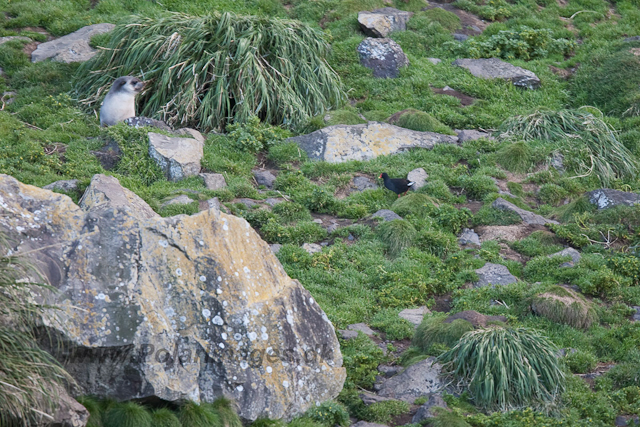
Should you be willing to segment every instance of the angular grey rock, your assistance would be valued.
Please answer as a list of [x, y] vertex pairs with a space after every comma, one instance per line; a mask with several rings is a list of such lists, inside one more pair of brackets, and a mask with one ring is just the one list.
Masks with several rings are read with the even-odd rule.
[[524, 223], [528, 225], [544, 225], [549, 223], [552, 224], [558, 224], [557, 221], [547, 219], [541, 216], [526, 210], [522, 209], [511, 203], [501, 198], [497, 198], [492, 204], [492, 207], [496, 209], [502, 210], [511, 211], [519, 215]]
[[361, 176], [355, 176], [352, 180], [351, 188], [355, 191], [362, 191], [370, 189], [377, 189], [378, 187], [377, 183], [373, 181], [369, 178]]
[[13, 104], [15, 101], [17, 96], [17, 92], [13, 91], [6, 91], [2, 93], [1, 101], [3, 102], [5, 106]]
[[547, 256], [550, 258], [560, 256], [562, 257], [569, 256], [571, 257], [571, 261], [563, 263], [560, 267], [573, 267], [581, 260], [581, 256], [580, 252], [573, 248], [569, 247], [561, 251]]
[[407, 180], [415, 182], [415, 184], [410, 188], [415, 191], [425, 186], [427, 184], [427, 180], [429, 176], [423, 168], [418, 168], [409, 172], [407, 176]]
[[426, 59], [434, 65], [437, 65], [442, 62], [442, 60], [438, 58], [428, 58]]
[[441, 90], [446, 91], [454, 91], [456, 90], [452, 88], [447, 85]]
[[182, 128], [171, 132], [176, 135], [187, 138], [193, 138], [202, 143], [203, 144], [205, 143], [205, 139], [203, 135], [198, 131], [194, 129], [190, 128]]
[[469, 37], [468, 35], [458, 33], [454, 33], [453, 36], [454, 40], [459, 41], [457, 42], [462, 42], [466, 41]]
[[440, 394], [431, 394], [427, 402], [421, 406], [415, 414], [412, 419], [412, 423], [419, 424], [423, 421], [430, 418], [435, 418], [436, 416], [435, 408], [443, 408], [448, 410], [448, 406]]
[[505, 285], [517, 282], [517, 278], [511, 274], [506, 266], [499, 264], [487, 263], [481, 268], [474, 271], [478, 276], [479, 280], [472, 285], [477, 288], [492, 285]]
[[384, 377], [389, 378], [393, 376], [398, 374], [404, 370], [405, 369], [401, 366], [378, 365], [378, 370], [382, 375], [383, 373]]
[[390, 221], [398, 219], [402, 220], [403, 218], [399, 216], [399, 215], [392, 211], [387, 209], [382, 209], [378, 211], [371, 215], [371, 218], [381, 218], [385, 221]]
[[36, 424], [49, 427], [85, 427], [90, 416], [89, 411], [72, 397], [68, 393], [64, 388], [57, 386], [55, 388], [54, 395], [57, 395], [57, 400], [58, 406], [53, 415], [53, 419]]
[[339, 225], [336, 223], [332, 223], [326, 227], [326, 229], [327, 233], [331, 234], [339, 228]]
[[557, 151], [552, 154], [552, 156], [550, 160], [550, 165], [554, 168], [561, 174], [565, 173], [564, 160], [564, 155], [560, 152]]
[[632, 321], [640, 321], [640, 306], [633, 306], [632, 308], [636, 311], [633, 315], [632, 319], [634, 320]]
[[605, 209], [621, 205], [632, 206], [640, 204], [640, 195], [636, 193], [626, 192], [610, 189], [600, 189], [585, 193], [590, 203], [596, 205], [598, 209]]
[[321, 252], [322, 250], [322, 246], [318, 244], [314, 243], [303, 243], [302, 248], [310, 254], [312, 255], [315, 253]]
[[423, 319], [426, 314], [431, 313], [429, 309], [425, 306], [414, 309], [404, 309], [399, 313], [399, 317], [404, 319], [416, 326], [420, 325]]
[[148, 133], [149, 141], [149, 155], [163, 170], [167, 178], [172, 181], [178, 181], [185, 178], [199, 174], [201, 167], [200, 163], [203, 156], [203, 142], [193, 138], [189, 138], [169, 137], [161, 134], [151, 132]]
[[240, 203], [244, 205], [245, 207], [249, 209], [255, 206], [260, 206], [258, 205], [260, 204], [252, 199], [246, 198], [242, 198], [238, 200], [238, 203]]
[[386, 7], [381, 9], [377, 9], [370, 12], [364, 11], [358, 13], [358, 21], [363, 32], [369, 37], [384, 38], [394, 31], [405, 31], [407, 22], [414, 13], [408, 12], [389, 7]]
[[276, 205], [277, 204], [284, 202], [286, 200], [279, 198], [269, 198], [265, 200], [265, 202], [266, 204], [272, 207]]
[[359, 396], [365, 405], [368, 406], [372, 404], [377, 403], [388, 401], [393, 399], [382, 397], [370, 392], [364, 392], [359, 394]]
[[540, 85], [540, 79], [531, 71], [513, 65], [497, 58], [491, 58], [489, 59], [458, 59], [453, 62], [454, 65], [464, 68], [470, 71], [472, 75], [485, 79], [491, 79], [498, 78], [510, 81], [516, 86], [531, 89], [537, 89]]
[[281, 244], [272, 244], [271, 243], [270, 248], [274, 254], [276, 254], [281, 250], [282, 246]]
[[258, 185], [263, 185], [269, 189], [273, 188], [273, 185], [276, 179], [276, 177], [269, 171], [254, 170], [253, 173], [255, 179]]
[[440, 379], [441, 365], [435, 363], [436, 359], [433, 356], [408, 367], [405, 371], [384, 381], [381, 386], [378, 392], [379, 396], [402, 400], [411, 404], [418, 398], [438, 391], [443, 385]]
[[9, 41], [17, 40], [22, 41], [30, 42], [32, 40], [28, 37], [20, 36], [6, 36], [4, 37], [0, 37], [0, 45], [1, 45]]
[[354, 339], [357, 338], [358, 334], [358, 331], [346, 330], [339, 330], [339, 334], [340, 333], [342, 338], [346, 340]]
[[62, 180], [56, 181], [43, 187], [43, 189], [52, 190], [59, 190], [67, 192], [77, 191], [78, 189], [79, 180], [75, 179], [70, 180]]
[[163, 121], [141, 116], [132, 117], [128, 118], [123, 121], [127, 125], [135, 128], [146, 127], [154, 127], [166, 131], [172, 131], [171, 127]]
[[216, 190], [226, 188], [227, 184], [225, 178], [223, 174], [215, 173], [200, 173], [199, 175], [203, 180], [207, 189], [212, 190]]
[[623, 40], [625, 42], [633, 42], [640, 41], [640, 36], [631, 36], [633, 37], [628, 37]]
[[206, 201], [206, 202], [208, 209], [212, 210], [218, 214], [224, 209], [224, 212], [227, 213], [227, 211], [225, 207], [221, 205], [220, 200], [216, 197], [215, 197]]
[[102, 166], [105, 170], [109, 171], [115, 168], [120, 160], [122, 155], [122, 151], [119, 146], [117, 142], [113, 140], [109, 140], [105, 145], [98, 150], [91, 152], [98, 160]]
[[464, 228], [461, 234], [458, 239], [458, 243], [461, 245], [471, 245], [480, 246], [481, 244], [478, 234], [472, 229]]
[[491, 140], [496, 140], [490, 133], [474, 130], [461, 130], [456, 132], [460, 143], [467, 141], [472, 141], [484, 138]]
[[[0, 216], [0, 230], [13, 245], [13, 254], [27, 253], [55, 292], [36, 291], [35, 299], [58, 309], [46, 313], [46, 331], [65, 344], [53, 352], [76, 380], [82, 394], [113, 398], [122, 401], [136, 399], [173, 402], [188, 400], [211, 402], [223, 395], [237, 402], [241, 418], [248, 421], [263, 417], [288, 420], [321, 402], [338, 396], [346, 375], [333, 325], [309, 293], [297, 281], [290, 279], [268, 246], [243, 218], [205, 210], [190, 216], [144, 217], [149, 208], [136, 209], [126, 196], [128, 190], [118, 186], [114, 177], [111, 188], [89, 189], [80, 208], [67, 196], [24, 184], [7, 175], [0, 175], [0, 195], [5, 215]], [[242, 357], [236, 350], [239, 342], [246, 353], [263, 356], [260, 362]], [[319, 357], [304, 357], [307, 350], [317, 350]], [[282, 351], [291, 354], [284, 361]]]
[[409, 65], [409, 60], [401, 48], [395, 41], [385, 38], [380, 39], [374, 38], [367, 38], [361, 42], [357, 48], [361, 64], [373, 71], [373, 76], [377, 78], [395, 78], [399, 76], [400, 68], [405, 67]]
[[318, 224], [323, 224], [323, 223], [322, 219], [318, 218], [314, 218], [312, 222]]
[[32, 62], [39, 62], [51, 58], [53, 61], [67, 63], [87, 61], [97, 53], [97, 50], [90, 47], [89, 42], [94, 35], [102, 34], [110, 31], [115, 28], [115, 24], [106, 23], [102, 23], [84, 27], [72, 33], [51, 41], [39, 44], [36, 49], [31, 55]]
[[130, 215], [135, 217], [140, 220], [145, 219], [159, 218], [159, 216], [144, 200], [128, 189], [121, 186], [118, 180], [114, 177], [100, 174], [95, 174], [79, 202], [79, 207], [87, 211], [91, 206], [97, 209], [98, 207], [105, 210], [125, 210]]
[[190, 204], [194, 202], [195, 201], [186, 195], [179, 195], [161, 204], [160, 208], [164, 208], [171, 205], [183, 205]]
[[437, 143], [454, 144], [458, 142], [458, 137], [430, 132], [419, 132], [380, 122], [368, 122], [367, 124], [353, 125], [336, 125], [327, 127], [305, 135], [289, 138], [286, 142], [295, 142], [305, 151], [311, 160], [322, 160], [332, 163], [339, 163], [354, 160], [364, 161], [373, 159], [379, 156], [392, 154], [415, 148], [421, 148], [432, 149]]
[[359, 323], [355, 324], [351, 324], [347, 326], [347, 329], [353, 331], [359, 331], [368, 336], [371, 337], [375, 335], [375, 333], [369, 326], [364, 323]]

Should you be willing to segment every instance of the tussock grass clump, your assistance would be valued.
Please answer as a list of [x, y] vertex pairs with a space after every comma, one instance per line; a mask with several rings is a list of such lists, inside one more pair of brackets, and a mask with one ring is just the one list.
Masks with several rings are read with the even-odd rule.
[[[13, 255], [1, 255], [0, 261], [0, 425], [33, 425], [44, 419], [40, 414], [52, 414], [57, 406], [57, 392], [67, 384], [74, 384], [73, 380], [51, 355], [38, 347], [36, 340], [35, 329], [46, 308], [34, 302], [31, 294], [30, 283], [22, 281], [26, 277], [36, 278], [40, 275], [26, 259]], [[0, 234], [0, 252], [4, 254], [8, 252], [9, 245]], [[49, 286], [34, 284], [34, 288], [39, 288], [44, 291], [53, 291]]]
[[534, 330], [523, 328], [507, 328], [493, 327], [467, 332], [453, 348], [439, 357], [445, 371], [458, 379], [467, 386], [471, 396], [477, 406], [490, 410], [504, 411], [527, 407], [541, 407], [551, 404], [564, 389], [565, 377], [556, 354], [557, 350], [551, 341]]
[[631, 152], [618, 140], [615, 130], [599, 117], [595, 116], [586, 109], [582, 108], [575, 110], [562, 110], [558, 111], [538, 110], [527, 116], [517, 116], [505, 121], [500, 128], [502, 137], [510, 137], [521, 138], [526, 141], [535, 140], [551, 141], [561, 144], [566, 154], [565, 159], [580, 175], [588, 176], [594, 173], [604, 186], [608, 185], [615, 179], [634, 178], [638, 170], [638, 164]]
[[103, 426], [106, 427], [152, 427], [152, 416], [146, 408], [134, 402], [130, 402], [118, 403], [114, 405], [104, 413]]
[[194, 402], [189, 402], [181, 407], [179, 414], [179, 419], [183, 427], [223, 427], [221, 418], [217, 411], [209, 405], [205, 404], [198, 404]]
[[425, 131], [451, 135], [455, 135], [451, 128], [442, 123], [428, 113], [413, 109], [408, 109], [399, 112], [389, 117], [388, 122], [395, 125], [408, 129], [418, 131], [425, 132]]
[[182, 427], [180, 421], [176, 415], [170, 410], [166, 408], [162, 408], [152, 412], [152, 427]]
[[416, 230], [412, 224], [407, 221], [395, 219], [397, 220], [388, 221], [381, 224], [377, 227], [377, 233], [380, 238], [387, 246], [390, 254], [393, 256], [399, 255], [401, 251], [411, 246], [416, 236]]
[[556, 322], [566, 324], [575, 328], [588, 329], [597, 318], [597, 313], [590, 303], [580, 295], [573, 291], [559, 286], [554, 286], [543, 293], [537, 295], [532, 298], [531, 306], [534, 313]]
[[242, 427], [242, 423], [235, 409], [233, 401], [224, 397], [218, 397], [214, 402], [209, 405], [211, 408], [217, 412], [220, 418], [222, 427]]
[[438, 344], [450, 347], [454, 346], [466, 332], [474, 330], [472, 323], [462, 319], [457, 319], [450, 323], [443, 323], [445, 317], [430, 317], [423, 320], [416, 330], [412, 342], [412, 344], [424, 353], [428, 353], [433, 345]]
[[103, 411], [101, 405], [99, 401], [91, 397], [87, 396], [79, 396], [76, 400], [88, 410], [90, 415], [89, 419], [86, 425], [88, 427], [102, 427], [102, 419]]
[[80, 66], [75, 84], [76, 90], [87, 106], [97, 109], [114, 79], [124, 75], [136, 75], [148, 83], [139, 97], [140, 115], [162, 119], [172, 125], [193, 126], [206, 130], [224, 128], [228, 122], [244, 123], [253, 114], [265, 122], [275, 124], [296, 125], [342, 102], [343, 94], [339, 77], [325, 61], [330, 46], [322, 32], [297, 21], [274, 18], [235, 15], [231, 13], [214, 14], [198, 17], [174, 13], [157, 18], [133, 16], [113, 30], [111, 40], [100, 53]]
[[514, 172], [529, 172], [535, 165], [533, 151], [529, 145], [522, 141], [518, 141], [507, 145], [498, 151], [496, 159], [499, 164], [509, 171]]
[[403, 217], [410, 215], [415, 215], [421, 217], [426, 216], [430, 211], [432, 206], [436, 204], [433, 198], [425, 194], [411, 192], [403, 197], [396, 199], [391, 208], [394, 212]]

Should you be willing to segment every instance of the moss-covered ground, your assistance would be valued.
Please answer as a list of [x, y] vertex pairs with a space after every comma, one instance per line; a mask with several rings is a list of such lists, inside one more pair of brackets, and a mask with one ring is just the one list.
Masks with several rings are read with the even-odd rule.
[[[153, 17], [171, 11], [199, 14], [220, 11], [297, 19], [327, 32], [333, 44], [329, 63], [339, 73], [350, 102], [340, 110], [316, 117], [300, 128], [273, 132], [279, 141], [257, 154], [244, 151], [235, 134], [208, 134], [202, 166], [205, 171], [224, 174], [229, 188], [209, 192], [198, 177], [175, 183], [167, 181], [148, 155], [147, 131], [119, 125], [106, 129], [73, 98], [72, 78], [78, 66], [52, 62], [30, 63], [28, 42], [13, 40], [0, 45], [0, 93], [14, 91], [13, 103], [3, 102], [0, 114], [0, 172], [40, 187], [60, 179], [80, 179], [80, 191], [68, 194], [77, 201], [95, 173], [112, 174], [164, 216], [197, 212], [197, 204], [159, 208], [170, 197], [184, 193], [196, 201], [218, 196], [231, 213], [245, 217], [268, 242], [283, 244], [277, 255], [289, 274], [309, 289], [338, 330], [363, 321], [380, 333], [375, 341], [366, 337], [341, 342], [348, 378], [339, 400], [355, 418], [398, 425], [409, 407], [391, 404], [365, 407], [357, 393], [373, 386], [379, 363], [393, 364], [426, 357], [416, 346], [404, 358], [401, 351], [415, 332], [412, 325], [398, 317], [399, 310], [426, 305], [434, 311], [476, 310], [487, 315], [506, 315], [509, 324], [539, 330], [559, 348], [578, 350], [562, 360], [569, 381], [556, 406], [544, 414], [525, 409], [484, 415], [468, 395], [447, 398], [454, 412], [442, 415], [433, 425], [511, 426], [612, 426], [617, 416], [640, 415], [640, 323], [632, 322], [633, 306], [640, 306], [640, 207], [622, 207], [597, 211], [583, 195], [604, 185], [623, 191], [640, 191], [637, 173], [606, 179], [588, 168], [589, 153], [571, 141], [517, 137], [474, 141], [376, 158], [372, 161], [335, 164], [308, 161], [296, 145], [282, 141], [282, 137], [337, 124], [356, 124], [368, 120], [385, 121], [402, 110], [415, 109], [399, 125], [448, 133], [454, 129], [497, 130], [508, 119], [540, 109], [557, 111], [585, 106], [612, 129], [616, 139], [626, 147], [628, 162], [640, 160], [640, 43], [622, 41], [627, 37], [640, 35], [640, 3], [636, 0], [457, 0], [451, 5], [486, 20], [484, 33], [460, 44], [451, 34], [462, 29], [458, 16], [420, 0], [257, 0], [238, 1], [216, 0], [99, 0], [0, 0], [0, 36], [23, 35], [41, 42], [98, 22], [117, 23], [133, 13]], [[357, 11], [389, 6], [414, 12], [406, 31], [390, 35], [405, 51], [411, 63], [396, 79], [374, 79], [370, 70], [361, 66], [355, 49], [364, 37], [357, 24]], [[572, 286], [592, 303], [598, 318], [586, 329], [579, 329], [532, 314], [530, 299], [558, 285]], [[520, 90], [508, 82], [479, 79], [450, 64], [455, 58], [496, 56], [535, 72], [543, 82], [539, 90]], [[428, 185], [400, 199], [380, 185], [379, 173], [401, 178], [417, 167], [429, 173]], [[469, 286], [485, 262], [504, 264], [519, 281], [514, 285], [479, 289]], [[561, 223], [548, 228], [524, 226], [518, 217], [490, 207], [497, 196]], [[495, 234], [509, 225], [517, 237], [486, 239], [479, 248], [460, 248], [456, 238], [463, 228], [474, 227], [482, 236]], [[110, 140], [116, 140], [124, 155], [116, 168], [107, 173], [92, 152]], [[266, 166], [278, 175], [273, 191], [257, 187], [251, 169]], [[572, 268], [559, 268], [567, 259], [546, 257], [568, 246], [581, 250], [583, 259]], [[289, 201], [272, 209], [265, 205], [247, 209], [238, 198], [259, 200], [284, 196]], [[366, 217], [380, 209], [392, 209], [404, 219], [380, 225]], [[348, 190], [355, 175], [368, 177], [381, 187], [354, 193]], [[464, 107], [458, 98], [433, 92], [447, 86], [476, 100]], [[565, 173], [550, 166], [553, 154], [565, 151]], [[300, 247], [303, 243], [330, 243], [313, 256]], [[428, 347], [433, 356], [446, 351], [451, 343], [446, 340]], [[342, 226], [329, 234], [324, 227], [333, 219]], [[260, 131], [255, 123], [241, 129], [251, 134]], [[92, 40], [97, 47], [106, 40], [104, 36]], [[597, 372], [588, 380], [579, 375]], [[436, 66], [428, 58], [443, 59]]]

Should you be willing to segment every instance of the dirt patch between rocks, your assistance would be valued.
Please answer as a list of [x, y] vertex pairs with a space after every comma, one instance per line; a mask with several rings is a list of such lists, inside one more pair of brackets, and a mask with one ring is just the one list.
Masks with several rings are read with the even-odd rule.
[[442, 95], [446, 95], [454, 97], [460, 100], [462, 106], [465, 107], [473, 104], [477, 100], [470, 96], [464, 94], [454, 89], [452, 90], [446, 90], [442, 88], [431, 88], [434, 94]]
[[431, 6], [425, 8], [425, 10], [436, 8], [440, 8], [453, 13], [460, 18], [462, 29], [456, 31], [456, 33], [472, 36], [481, 34], [489, 24], [477, 16], [469, 12], [457, 8], [450, 4], [444, 3], [437, 3], [433, 2]]
[[484, 203], [479, 201], [469, 201], [463, 204], [457, 204], [453, 205], [458, 209], [463, 208], [468, 208], [474, 215], [483, 207]]

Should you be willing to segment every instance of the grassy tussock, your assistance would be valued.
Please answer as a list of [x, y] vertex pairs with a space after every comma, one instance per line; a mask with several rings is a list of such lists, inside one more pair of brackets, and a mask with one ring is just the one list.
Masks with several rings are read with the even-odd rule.
[[401, 251], [411, 246], [416, 236], [416, 230], [412, 224], [404, 220], [393, 220], [382, 223], [378, 226], [377, 231], [380, 238], [387, 246], [390, 254], [393, 256], [399, 255]]
[[461, 319], [457, 319], [450, 323], [443, 323], [444, 318], [440, 317], [435, 317], [431, 318], [425, 318], [422, 323], [418, 326], [413, 338], [412, 344], [418, 348], [424, 353], [428, 353], [431, 348], [434, 344], [444, 345], [448, 347], [454, 346], [464, 334], [474, 329], [472, 325], [468, 321]]
[[261, 17], [239, 16], [230, 13], [214, 14], [197, 17], [175, 13], [159, 18], [133, 16], [113, 30], [110, 42], [91, 60], [81, 65], [77, 73], [76, 89], [85, 104], [96, 110], [114, 79], [124, 75], [135, 75], [146, 81], [146, 87], [139, 97], [139, 104], [144, 107], [137, 114], [162, 119], [172, 125], [193, 126], [206, 130], [223, 128], [229, 122], [244, 123], [251, 115], [258, 115], [263, 121], [275, 124], [296, 125], [342, 102], [343, 94], [339, 77], [325, 61], [330, 46], [321, 32], [297, 21]]
[[566, 324], [573, 327], [583, 329], [588, 329], [597, 318], [597, 313], [590, 303], [580, 295], [568, 289], [559, 286], [555, 286], [543, 293], [533, 297], [531, 304], [532, 310], [538, 315], [543, 316], [555, 322]]
[[444, 369], [466, 386], [476, 405], [489, 410], [504, 411], [527, 407], [548, 408], [564, 389], [565, 377], [555, 353], [557, 348], [546, 338], [533, 330], [522, 328], [494, 328], [470, 331], [463, 336], [455, 347], [440, 356], [439, 361], [444, 364]]
[[[630, 151], [618, 140], [616, 131], [601, 118], [594, 115], [586, 109], [556, 111], [540, 110], [526, 116], [517, 116], [505, 121], [501, 127], [502, 137], [512, 137], [521, 138], [527, 141], [534, 140], [551, 141], [561, 143], [570, 154], [567, 158], [578, 172], [583, 176], [595, 175], [605, 187], [615, 179], [632, 178], [636, 176], [638, 169], [637, 161]], [[517, 158], [512, 163], [526, 165], [525, 161], [519, 159], [526, 155], [524, 150], [520, 149]]]

